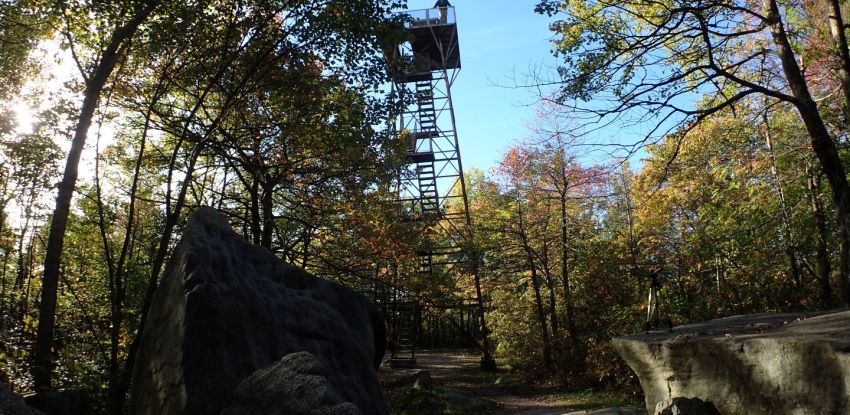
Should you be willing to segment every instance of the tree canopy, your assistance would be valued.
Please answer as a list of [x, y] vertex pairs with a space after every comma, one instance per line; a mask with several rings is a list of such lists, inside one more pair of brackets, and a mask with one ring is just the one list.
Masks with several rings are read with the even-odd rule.
[[[402, 18], [391, 14], [407, 5], [395, 0], [250, 1], [214, 0], [117, 2], [16, 0], [0, 2], [0, 370], [17, 392], [72, 388], [92, 390], [100, 413], [122, 413], [139, 337], [162, 272], [191, 209], [210, 205], [227, 214], [239, 234], [296, 266], [377, 297], [387, 288], [416, 295], [430, 312], [420, 319], [422, 342], [438, 346], [441, 333], [459, 328], [479, 344], [532, 380], [579, 388], [603, 387], [634, 392], [636, 383], [610, 346], [610, 338], [645, 328], [650, 284], [657, 278], [661, 313], [675, 324], [749, 312], [826, 310], [850, 302], [850, 192], [847, 181], [850, 67], [843, 2], [626, 0], [540, 1], [535, 11], [551, 16], [558, 67], [552, 78], [531, 81], [556, 87], [554, 94], [542, 97], [527, 137], [518, 137], [493, 169], [465, 171], [467, 198], [446, 203], [442, 216], [470, 210], [470, 232], [453, 259], [464, 265], [422, 276], [420, 251], [432, 239], [457, 237], [399, 214], [399, 173], [409, 169], [410, 131], [392, 131], [387, 122], [405, 106], [390, 89], [389, 69], [380, 51], [389, 41], [405, 41]], [[644, 134], [637, 142], [618, 142], [627, 153], [604, 159], [587, 157], [586, 149], [596, 146], [583, 131], [615, 125]], [[32, 110], [31, 129], [17, 123], [12, 104], [25, 101]], [[58, 66], [74, 68], [70, 77], [49, 73]], [[47, 50], [58, 49], [61, 62], [53, 62]], [[476, 309], [462, 300], [476, 298]]]

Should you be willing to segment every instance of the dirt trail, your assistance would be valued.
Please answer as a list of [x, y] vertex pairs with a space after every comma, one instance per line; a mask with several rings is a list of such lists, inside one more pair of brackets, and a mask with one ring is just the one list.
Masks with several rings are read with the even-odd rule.
[[387, 369], [393, 371], [412, 373], [417, 370], [427, 370], [431, 375], [434, 384], [463, 390], [498, 403], [498, 409], [491, 414], [496, 415], [557, 415], [568, 414], [574, 411], [569, 408], [559, 407], [545, 401], [544, 397], [536, 396], [524, 396], [511, 393], [503, 388], [496, 387], [493, 382], [500, 377], [496, 374], [482, 373], [479, 369], [479, 361], [477, 356], [473, 356], [454, 353], [436, 353], [425, 351], [417, 354], [417, 369]]

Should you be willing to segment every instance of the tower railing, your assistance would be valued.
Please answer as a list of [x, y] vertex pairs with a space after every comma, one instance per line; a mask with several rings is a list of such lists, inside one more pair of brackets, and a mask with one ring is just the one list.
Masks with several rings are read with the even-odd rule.
[[434, 8], [414, 10], [404, 12], [412, 18], [405, 23], [405, 28], [409, 29], [414, 28], [456, 24], [456, 16], [454, 6], [443, 8]]

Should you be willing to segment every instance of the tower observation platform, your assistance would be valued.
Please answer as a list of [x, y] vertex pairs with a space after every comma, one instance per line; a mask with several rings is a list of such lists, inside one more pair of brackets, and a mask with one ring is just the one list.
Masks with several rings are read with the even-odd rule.
[[[461, 68], [461, 61], [455, 7], [403, 11], [406, 40], [383, 50], [393, 79], [392, 91], [404, 106], [393, 122], [391, 132], [395, 138], [407, 141], [406, 162], [399, 174], [396, 186], [401, 221], [412, 223], [419, 232], [420, 240], [417, 250], [416, 279], [420, 281], [459, 280], [462, 276], [473, 277], [476, 298], [444, 300], [438, 305], [429, 306], [444, 309], [456, 302], [459, 309], [466, 310], [466, 327], [474, 331], [463, 335], [474, 339], [483, 352], [482, 368], [493, 366], [487, 341], [483, 299], [478, 271], [479, 255], [471, 251], [473, 234], [459, 145], [451, 90]], [[404, 312], [389, 310], [392, 358], [391, 363], [415, 364], [416, 333], [405, 333], [404, 327], [414, 327], [414, 332], [422, 332], [421, 324], [398, 322], [410, 318], [423, 322], [422, 311], [410, 311], [410, 307], [428, 308], [415, 293], [398, 293], [394, 301], [413, 302]], [[464, 325], [464, 310], [460, 318], [460, 328]], [[477, 320], [477, 324], [469, 324], [470, 319]]]
[[405, 82], [414, 82], [432, 79], [434, 72], [445, 70], [456, 70], [461, 68], [460, 50], [458, 42], [456, 18], [454, 6], [443, 9], [428, 9], [409, 11], [405, 13], [410, 19], [405, 22], [405, 28], [411, 39], [408, 44], [402, 44], [392, 58], [400, 59], [406, 64], [397, 75], [396, 79]]

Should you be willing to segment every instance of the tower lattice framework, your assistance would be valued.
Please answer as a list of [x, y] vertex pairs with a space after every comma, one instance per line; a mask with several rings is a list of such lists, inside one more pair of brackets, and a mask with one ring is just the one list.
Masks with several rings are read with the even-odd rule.
[[[392, 66], [396, 68], [393, 89], [406, 105], [394, 122], [394, 134], [407, 141], [406, 163], [401, 169], [397, 183], [397, 191], [401, 220], [416, 222], [421, 233], [417, 250], [416, 278], [420, 281], [434, 281], [439, 276], [453, 276], [464, 272], [473, 274], [476, 292], [474, 299], [452, 298], [437, 306], [450, 306], [465, 307], [471, 302], [475, 305], [480, 323], [478, 330], [483, 336], [484, 365], [491, 362], [486, 339], [483, 300], [477, 269], [478, 256], [471, 252], [473, 234], [458, 138], [457, 126], [451, 90], [461, 68], [455, 9], [449, 7], [404, 12], [409, 16], [404, 26], [410, 39], [387, 53]], [[420, 299], [405, 298], [402, 293], [403, 307], [397, 307], [393, 313], [393, 362], [415, 362], [415, 335], [416, 319], [422, 317], [416, 310], [422, 306]]]

